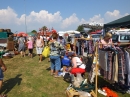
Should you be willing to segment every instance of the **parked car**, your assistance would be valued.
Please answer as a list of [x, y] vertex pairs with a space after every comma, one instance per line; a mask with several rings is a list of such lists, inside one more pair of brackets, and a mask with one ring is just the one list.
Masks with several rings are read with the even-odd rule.
[[103, 35], [101, 34], [92, 34], [92, 37], [95, 43], [97, 41], [101, 38], [99, 37], [103, 37]]
[[[129, 45], [125, 43], [129, 43], [130, 41], [130, 34], [114, 34], [112, 37], [113, 44], [114, 43], [116, 43], [120, 46], [126, 46]], [[122, 44], [123, 42], [124, 44]]]

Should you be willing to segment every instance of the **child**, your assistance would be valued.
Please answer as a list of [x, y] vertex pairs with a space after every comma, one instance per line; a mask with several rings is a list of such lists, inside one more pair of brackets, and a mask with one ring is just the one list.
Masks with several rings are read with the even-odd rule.
[[33, 50], [33, 40], [28, 40], [27, 44], [29, 52], [29, 57], [32, 58]]
[[[68, 57], [68, 52], [67, 50], [64, 56], [62, 56], [62, 60], [61, 61], [63, 65], [63, 74], [66, 72], [68, 72], [71, 62], [70, 58], [71, 59], [72, 58]], [[67, 71], [67, 69], [68, 69], [68, 70]]]

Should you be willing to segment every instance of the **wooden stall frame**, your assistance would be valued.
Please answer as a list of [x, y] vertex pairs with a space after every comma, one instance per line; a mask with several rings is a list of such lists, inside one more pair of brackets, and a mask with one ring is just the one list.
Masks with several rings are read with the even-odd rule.
[[[95, 47], [96, 47], [95, 51], [96, 49], [95, 54], [96, 60], [95, 73], [95, 94], [94, 91], [90, 92], [90, 93], [93, 97], [97, 97], [97, 93], [98, 89], [97, 87], [98, 81], [98, 66], [96, 65], [99, 65], [98, 60], [98, 48], [100, 44], [103, 44], [101, 43], [97, 43], [96, 41]], [[74, 46], [76, 43], [77, 39], [91, 40], [94, 40], [91, 38], [75, 38], [75, 41]], [[130, 44], [130, 43], [118, 43], [121, 44]], [[117, 43], [112, 43], [115, 45], [117, 45]], [[76, 48], [75, 46], [75, 50], [76, 52]]]

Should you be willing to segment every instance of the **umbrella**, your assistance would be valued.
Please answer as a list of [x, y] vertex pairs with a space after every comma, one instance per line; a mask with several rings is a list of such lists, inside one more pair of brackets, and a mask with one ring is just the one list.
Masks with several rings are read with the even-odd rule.
[[23, 36], [25, 37], [29, 35], [28, 34], [24, 32], [19, 32], [17, 35], [18, 37], [22, 35]]

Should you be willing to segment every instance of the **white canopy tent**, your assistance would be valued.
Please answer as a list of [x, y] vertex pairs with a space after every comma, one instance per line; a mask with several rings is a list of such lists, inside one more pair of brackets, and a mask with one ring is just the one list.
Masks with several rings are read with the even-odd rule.
[[58, 32], [59, 36], [63, 36], [66, 32], [64, 31], [60, 31]]
[[68, 30], [70, 31], [65, 31], [66, 33], [71, 34], [80, 34], [80, 32], [78, 31], [72, 30]]

